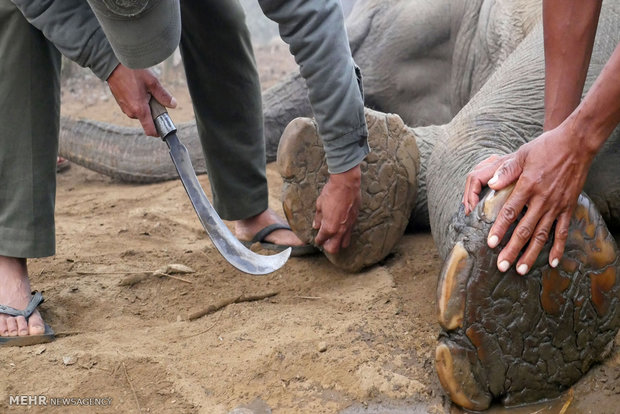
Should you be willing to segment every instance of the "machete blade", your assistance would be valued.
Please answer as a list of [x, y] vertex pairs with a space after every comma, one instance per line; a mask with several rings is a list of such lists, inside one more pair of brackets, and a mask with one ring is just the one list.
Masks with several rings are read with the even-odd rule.
[[277, 254], [265, 256], [257, 254], [244, 246], [231, 232], [219, 216], [207, 198], [198, 180], [191, 162], [189, 152], [174, 132], [164, 138], [168, 146], [172, 160], [195, 210], [202, 224], [215, 246], [225, 259], [235, 267], [244, 272], [255, 275], [260, 275], [272, 272], [283, 266], [289, 258], [291, 251], [291, 247]]
[[158, 133], [168, 146], [171, 157], [182, 183], [203, 226], [216, 248], [226, 260], [240, 271], [254, 275], [263, 275], [279, 269], [285, 264], [292, 252], [290, 247], [278, 254], [265, 256], [257, 254], [245, 247], [231, 232], [219, 216], [207, 198], [197, 178], [187, 149], [180, 141], [176, 134], [177, 130], [164, 107], [151, 97], [149, 104], [153, 120]]

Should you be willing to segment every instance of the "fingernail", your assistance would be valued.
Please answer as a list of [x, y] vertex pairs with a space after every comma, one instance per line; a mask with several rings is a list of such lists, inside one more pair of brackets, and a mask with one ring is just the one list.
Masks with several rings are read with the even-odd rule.
[[172, 108], [176, 108], [177, 104], [177, 100], [173, 97], [172, 96], [170, 103], [170, 104]]
[[529, 268], [530, 267], [526, 264], [522, 264], [517, 267], [517, 272], [522, 275], [524, 275], [528, 272]]
[[500, 262], [498, 266], [498, 269], [502, 272], [506, 272], [510, 266], [510, 264], [507, 260], [503, 260], [505, 261]]
[[556, 268], [557, 267], [559, 263], [559, 259], [558, 258], [554, 258], [551, 263], [551, 267], [554, 268]]
[[488, 185], [492, 185], [496, 183], [498, 180], [498, 175], [497, 173], [488, 181]]
[[497, 235], [493, 235], [488, 238], [488, 246], [491, 248], [495, 248], [499, 243], [499, 239]]

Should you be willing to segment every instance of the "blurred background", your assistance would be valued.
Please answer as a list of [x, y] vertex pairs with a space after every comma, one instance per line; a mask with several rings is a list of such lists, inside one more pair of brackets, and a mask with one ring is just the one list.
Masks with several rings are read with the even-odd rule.
[[[63, 116], [80, 119], [85, 118], [126, 126], [140, 127], [138, 121], [127, 118], [118, 107], [105, 82], [100, 80], [88, 70], [63, 57], [61, 80], [61, 112]], [[265, 17], [256, 0], [239, 0], [246, 11], [246, 21], [251, 33], [262, 89], [265, 90], [276, 84], [289, 73], [297, 70], [297, 66], [289, 52], [288, 47], [279, 37], [277, 24]], [[194, 118], [187, 87], [180, 54], [178, 50], [165, 61], [152, 69], [170, 92], [174, 95], [179, 104], [176, 110], [170, 112], [175, 122], [188, 122]], [[341, 0], [345, 14], [349, 13], [356, 0]]]

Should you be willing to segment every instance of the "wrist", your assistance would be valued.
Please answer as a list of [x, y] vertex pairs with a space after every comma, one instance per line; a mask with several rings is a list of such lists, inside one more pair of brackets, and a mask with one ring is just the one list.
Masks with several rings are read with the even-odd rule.
[[583, 152], [592, 158], [596, 155], [604, 144], [608, 136], [605, 132], [605, 130], [597, 121], [596, 117], [589, 113], [578, 108], [560, 125], [567, 129], [568, 133], [578, 146], [579, 151]]
[[352, 168], [346, 171], [339, 173], [334, 173], [330, 174], [330, 179], [336, 183], [341, 183], [351, 187], [360, 187], [361, 183], [361, 170], [360, 163]]
[[112, 69], [108, 76], [105, 80], [108, 84], [114, 78], [118, 70], [122, 65], [119, 63]]

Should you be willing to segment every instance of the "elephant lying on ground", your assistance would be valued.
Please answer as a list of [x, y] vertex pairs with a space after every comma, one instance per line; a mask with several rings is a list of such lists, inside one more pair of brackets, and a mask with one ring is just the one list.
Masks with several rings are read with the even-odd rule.
[[[540, 28], [532, 30], [538, 20], [537, 1], [467, 1], [409, 2], [392, 0], [359, 2], [351, 16], [367, 7], [370, 24], [358, 26], [360, 35], [349, 26], [352, 49], [364, 71], [367, 101], [377, 109], [401, 114], [409, 125], [446, 122], [469, 101], [448, 125], [408, 128], [399, 118], [368, 111], [373, 151], [365, 167], [365, 200], [354, 245], [339, 257], [329, 257], [338, 265], [354, 270], [382, 259], [397, 242], [408, 222], [429, 223], [445, 264], [438, 289], [439, 319], [444, 330], [437, 351], [437, 366], [442, 383], [454, 402], [472, 409], [485, 409], [495, 397], [510, 405], [554, 396], [573, 383], [596, 361], [603, 358], [620, 325], [620, 287], [616, 247], [593, 207], [584, 200], [572, 225], [571, 241], [557, 273], [540, 263], [525, 279], [512, 272], [498, 274], [494, 265], [498, 251], [485, 248], [485, 233], [501, 194], [486, 201], [467, 219], [457, 215], [465, 175], [475, 164], [493, 153], [508, 153], [540, 132], [542, 116], [542, 44]], [[323, 155], [312, 120], [299, 120], [290, 126], [279, 163], [288, 182], [285, 204], [295, 230], [312, 240], [306, 221], [313, 214], [315, 198], [326, 174], [319, 169]], [[131, 162], [138, 148], [142, 154], [150, 152], [138, 141], [117, 137], [121, 131], [86, 123], [74, 125], [74, 135], [83, 129], [95, 131], [84, 140], [91, 145], [76, 152], [99, 155], [98, 148], [108, 148], [108, 171], [130, 177], [135, 164], [143, 168], [138, 177], [164, 179], [166, 173], [147, 161]], [[619, 161], [610, 149], [620, 139], [616, 133], [593, 164], [586, 190], [611, 226], [617, 223], [620, 203], [616, 194]], [[267, 131], [275, 131], [296, 114], [276, 105], [291, 100], [292, 106], [304, 109], [299, 91], [299, 79], [291, 79], [266, 96]], [[619, 9], [617, 0], [605, 3], [590, 81], [618, 41]], [[354, 42], [358, 39], [370, 39], [391, 50], [406, 52], [423, 45], [426, 55], [393, 53], [402, 65], [389, 65], [396, 70], [382, 77], [383, 71], [365, 67], [359, 50], [365, 50], [382, 64], [391, 62], [377, 45]], [[428, 37], [404, 45], [398, 42], [400, 22], [408, 16], [427, 28]], [[418, 71], [406, 63], [423, 60], [427, 56], [436, 77], [416, 85]], [[305, 164], [301, 164], [295, 152], [301, 146], [307, 150]], [[68, 137], [66, 131], [62, 141], [75, 150], [77, 137]], [[374, 32], [379, 20], [395, 26]], [[500, 70], [487, 82], [488, 77], [506, 59]], [[112, 162], [127, 162], [127, 168], [118, 166]], [[160, 165], [170, 165], [166, 154]], [[415, 7], [414, 14], [407, 14], [407, 7]], [[385, 18], [387, 4], [392, 21]], [[522, 10], [508, 15], [500, 11]], [[161, 144], [147, 137], [151, 145]], [[285, 159], [296, 160], [295, 167]], [[536, 7], [518, 9], [528, 4]], [[189, 136], [183, 129], [179, 135]]]
[[[432, 234], [444, 262], [437, 289], [438, 316], [442, 331], [436, 351], [436, 366], [441, 383], [453, 401], [468, 409], [484, 410], [497, 398], [509, 406], [555, 397], [585, 374], [591, 365], [607, 356], [620, 327], [620, 264], [616, 244], [606, 227], [619, 225], [620, 192], [620, 129], [616, 129], [592, 165], [585, 188], [590, 199], [582, 195], [572, 220], [565, 253], [558, 267], [552, 270], [547, 263], [551, 239], [533, 268], [524, 278], [513, 269], [501, 274], [496, 268], [497, 255], [511, 234], [494, 250], [486, 245], [486, 236], [509, 190], [489, 193], [469, 216], [465, 217], [460, 203], [467, 173], [479, 162], [493, 154], [507, 154], [542, 133], [544, 81], [544, 65], [542, 29], [539, 25], [525, 39], [462, 110], [447, 125], [409, 128], [397, 117], [368, 110], [369, 142], [374, 152], [363, 164], [363, 198], [359, 221], [350, 247], [328, 259], [344, 269], [356, 270], [381, 260], [401, 237], [410, 214], [419, 214], [413, 198], [427, 196]], [[277, 163], [285, 182], [283, 193], [284, 208], [291, 226], [304, 241], [312, 242], [316, 232], [311, 227], [315, 201], [327, 177], [316, 126], [311, 119], [301, 118], [290, 123], [282, 137]], [[620, 40], [620, 0], [604, 2], [586, 88], [592, 83]]]
[[[369, 107], [386, 112], [397, 113], [411, 126], [447, 123], [483, 84], [490, 75], [520, 42], [540, 18], [540, 0], [439, 0], [431, 2], [424, 0], [357, 0], [347, 20], [347, 25], [352, 52], [364, 75], [365, 101]], [[163, 143], [145, 136], [136, 128], [123, 128], [94, 122], [62, 119], [60, 154], [80, 165], [124, 181], [151, 182], [176, 178], [176, 173]], [[300, 116], [312, 116], [304, 84], [298, 73], [293, 73], [284, 81], [264, 93], [265, 132], [268, 162], [274, 160], [281, 133], [291, 120]], [[199, 172], [205, 173], [204, 160], [194, 123], [180, 125], [179, 136], [190, 149], [193, 164]], [[428, 226], [428, 220], [421, 217], [420, 222]]]

